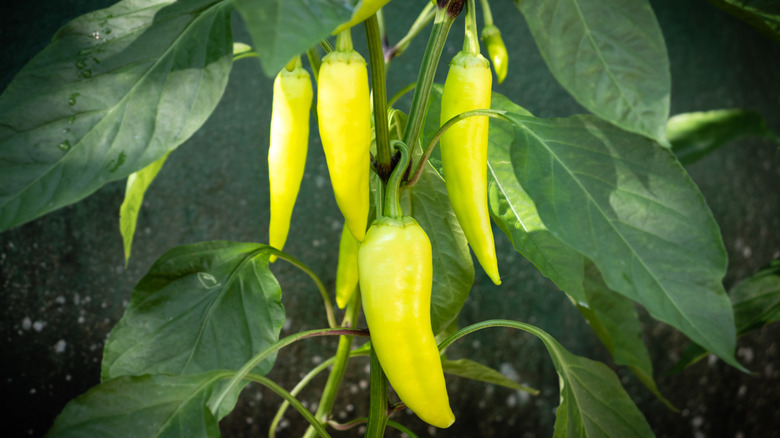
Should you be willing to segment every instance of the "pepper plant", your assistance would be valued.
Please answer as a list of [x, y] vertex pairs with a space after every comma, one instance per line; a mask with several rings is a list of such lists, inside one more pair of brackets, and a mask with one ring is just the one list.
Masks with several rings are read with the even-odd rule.
[[[455, 375], [534, 392], [474, 360], [451, 360], [445, 353], [449, 346], [476, 331], [502, 327], [529, 333], [541, 339], [560, 378], [560, 404], [556, 413], [555, 436], [653, 436], [652, 428], [608, 365], [572, 353], [541, 328], [522, 321], [492, 319], [460, 328], [458, 318], [479, 268], [498, 286], [514, 268], [497, 264], [493, 225], [578, 309], [619, 364], [627, 366], [654, 395], [668, 404], [655, 383], [635, 304], [691, 339], [692, 345], [678, 367], [683, 368], [709, 352], [732, 367], [744, 369], [735, 356], [736, 335], [777, 319], [778, 271], [776, 263], [728, 297], [722, 283], [727, 263], [720, 232], [702, 195], [683, 167], [723, 143], [718, 127], [728, 129], [743, 112], [669, 116], [670, 72], [663, 36], [647, 0], [619, 0], [606, 7], [600, 0], [579, 0], [562, 13], [557, 1], [516, 1], [553, 76], [590, 114], [543, 119], [491, 89], [494, 69], [498, 83], [516, 76], [487, 0], [420, 1], [420, 13], [403, 39], [389, 47], [381, 8], [399, 1], [125, 0], [72, 21], [17, 75], [0, 98], [0, 229], [7, 230], [82, 199], [111, 181], [128, 179], [119, 221], [128, 259], [144, 194], [171, 154], [204, 124], [220, 99], [234, 61], [258, 58], [263, 74], [275, 78], [271, 119], [269, 155], [270, 226], [255, 242], [210, 241], [176, 247], [162, 255], [135, 287], [125, 313], [105, 341], [100, 384], [68, 403], [49, 432], [50, 436], [138, 435], [219, 436], [218, 421], [230, 414], [247, 384], [262, 384], [285, 400], [277, 418], [291, 405], [310, 426], [307, 437], [365, 425], [365, 436], [382, 436], [389, 427], [419, 435], [397, 420], [397, 411], [409, 410], [434, 427], [447, 428], [459, 415], [450, 409], [446, 376]], [[309, 115], [315, 113], [336, 203], [345, 219], [340, 246], [327, 249], [338, 259], [337, 281], [331, 291], [302, 257], [284, 251], [310, 142]], [[322, 299], [327, 326], [279, 338], [286, 313], [272, 263], [290, 263], [310, 276]], [[291, 390], [266, 377], [286, 346], [320, 336], [338, 336], [337, 350]], [[349, 363], [365, 355], [370, 359], [369, 415], [339, 422], [331, 415]], [[386, 84], [392, 65], [431, 26], [417, 81], [388, 100]], [[330, 367], [328, 378], [314, 413], [295, 398], [303, 386]], [[446, 40], [462, 33], [464, 50], [452, 58], [444, 85], [433, 82]], [[251, 45], [232, 40], [230, 19], [235, 8], [251, 33]], [[353, 48], [352, 33], [366, 31], [367, 54]], [[487, 56], [481, 55], [479, 10]], [[399, 105], [410, 94], [409, 109]], [[44, 113], [39, 107], [59, 102]], [[777, 139], [764, 128], [756, 132]]]

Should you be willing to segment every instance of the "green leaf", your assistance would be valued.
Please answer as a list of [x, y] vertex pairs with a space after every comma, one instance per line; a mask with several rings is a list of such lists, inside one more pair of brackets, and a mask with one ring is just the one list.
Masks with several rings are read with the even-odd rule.
[[327, 38], [337, 26], [351, 19], [357, 0], [234, 0], [237, 8], [246, 24], [253, 41], [253, 45], [260, 58], [263, 70], [268, 77], [273, 77], [294, 57], [316, 45], [323, 39]]
[[587, 264], [585, 279], [585, 293], [587, 297], [586, 301], [578, 303], [577, 307], [589, 323], [591, 327], [609, 351], [617, 365], [627, 366], [652, 393], [673, 410], [678, 411], [668, 400], [664, 398], [657, 386], [653, 376], [653, 368], [649, 353], [642, 339], [642, 328], [634, 303], [627, 298], [609, 289], [604, 282], [599, 272], [591, 262]]
[[704, 157], [725, 144], [744, 137], [757, 136], [772, 139], [780, 144], [780, 139], [767, 128], [765, 120], [756, 112], [739, 109], [728, 109], [678, 114], [670, 118], [666, 128], [666, 135], [679, 161], [686, 166]]
[[556, 413], [554, 437], [653, 437], [654, 435], [647, 421], [625, 391], [613, 371], [602, 363], [572, 354], [551, 338], [543, 339], [552, 358], [560, 378], [561, 402]]
[[776, 42], [780, 44], [780, 4], [775, 0], [708, 0], [713, 4], [719, 8], [747, 23], [766, 36]]
[[431, 303], [431, 316], [434, 335], [445, 329], [456, 320], [473, 284], [475, 272], [466, 239], [449, 202], [444, 181], [431, 165], [427, 164], [418, 183], [404, 193], [402, 200], [405, 214], [414, 217], [427, 234], [431, 242], [433, 258], [433, 285]]
[[539, 119], [516, 115], [510, 115], [516, 126], [516, 138], [511, 150], [511, 159], [517, 179], [534, 201], [544, 225], [560, 240], [592, 260], [602, 274], [609, 288], [643, 305], [652, 316], [679, 329], [693, 340], [706, 346], [731, 365], [741, 368], [734, 357], [735, 333], [732, 308], [721, 283], [728, 262], [718, 226], [698, 189], [669, 150], [662, 148], [645, 138], [619, 129], [592, 116], [576, 116], [564, 119]]
[[624, 390], [614, 372], [602, 363], [571, 354], [546, 332], [532, 325], [510, 320], [489, 320], [473, 324], [460, 330], [440, 343], [440, 350], [445, 351], [448, 346], [461, 337], [479, 330], [492, 327], [508, 327], [526, 331], [538, 337], [544, 344], [550, 355], [559, 377], [561, 401], [556, 413], [555, 437], [652, 437], [653, 433], [645, 418]]
[[465, 378], [471, 379], [501, 386], [508, 388], [530, 393], [536, 395], [540, 392], [535, 389], [524, 386], [507, 377], [498, 371], [477, 362], [467, 359], [450, 360], [442, 357], [442, 364], [444, 372], [450, 374]]
[[125, 259], [126, 265], [130, 257], [132, 243], [136, 227], [137, 219], [139, 213], [142, 205], [145, 192], [160, 170], [168, 157], [168, 153], [160, 159], [152, 163], [143, 169], [129, 175], [127, 180], [124, 200], [120, 208], [120, 231], [123, 239]]
[[[268, 268], [267, 245], [216, 241], [176, 247], [160, 257], [136, 286], [130, 303], [123, 316], [112, 331], [106, 343], [102, 367], [103, 380], [125, 375], [158, 374], [193, 374], [216, 369], [238, 369], [254, 355], [277, 341], [285, 316], [281, 301], [281, 288]], [[254, 372], [263, 375], [270, 370], [275, 359], [275, 355], [255, 368]]]
[[126, 0], [109, 8], [85, 15], [69, 23], [56, 34], [51, 44], [25, 66], [0, 97], [0, 231], [16, 226], [86, 197], [108, 182], [120, 179], [151, 164], [185, 141], [205, 122], [222, 96], [232, 66], [231, 1], [205, 0], [173, 2], [166, 0]]
[[[510, 147], [514, 139], [514, 127], [506, 122], [492, 119], [490, 123], [488, 159], [489, 203], [493, 219], [499, 227], [509, 238], [515, 249], [536, 266], [538, 270], [576, 301], [584, 301], [583, 282], [584, 260], [581, 254], [564, 244], [547, 230], [538, 214], [536, 206], [516, 178], [510, 157]], [[494, 93], [491, 107], [519, 114], [531, 116], [526, 110], [514, 104], [503, 96]]]
[[[776, 259], [752, 276], [742, 281], [732, 288], [730, 298], [734, 308], [735, 320], [738, 335], [742, 335], [758, 329], [769, 323], [780, 321], [780, 259]], [[680, 359], [669, 373], [675, 373], [679, 372], [702, 359], [708, 352], [698, 344], [692, 343], [685, 351]]]
[[517, 6], [524, 15], [533, 36], [550, 70], [560, 84], [583, 106], [600, 117], [624, 129], [644, 135], [664, 144], [665, 127], [669, 112], [671, 83], [668, 57], [661, 29], [647, 0], [554, 0], [538, 1], [516, 0]]
[[207, 373], [187, 376], [123, 376], [103, 382], [68, 403], [49, 431], [46, 437], [80, 437], [89, 438], [99, 436], [126, 437], [219, 437], [220, 433], [217, 421], [206, 405], [220, 379], [231, 376], [229, 372], [215, 371]]

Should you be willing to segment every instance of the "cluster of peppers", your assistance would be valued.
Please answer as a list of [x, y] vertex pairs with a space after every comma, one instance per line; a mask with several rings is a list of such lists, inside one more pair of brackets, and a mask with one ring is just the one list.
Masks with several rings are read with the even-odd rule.
[[[359, 288], [361, 294], [364, 314], [371, 334], [371, 344], [389, 381], [404, 404], [429, 424], [445, 429], [455, 421], [450, 408], [438, 349], [431, 326], [432, 254], [430, 242], [424, 230], [412, 217], [403, 215], [399, 201], [403, 178], [410, 163], [408, 147], [400, 141], [391, 142], [401, 157], [386, 184], [382, 213], [366, 231], [369, 213], [369, 184], [371, 133], [371, 111], [366, 62], [352, 47], [349, 28], [373, 14], [390, 0], [365, 0], [349, 22], [339, 27], [336, 48], [323, 58], [317, 78], [317, 111], [319, 130], [336, 201], [345, 219], [340, 245], [336, 289], [337, 304], [342, 309]], [[281, 250], [287, 238], [293, 206], [301, 184], [307, 152], [309, 117], [313, 95], [310, 77], [296, 56], [277, 76], [274, 83], [270, 146], [268, 158], [271, 198], [270, 245]], [[452, 125], [441, 138], [442, 167], [452, 208], [477, 259], [494, 283], [500, 284], [494, 244], [487, 203], [487, 178], [488, 117], [469, 117]], [[452, 59], [444, 88], [441, 106], [441, 124], [466, 111], [490, 108], [492, 78], [489, 62], [480, 53], [474, 16], [471, 12], [467, 18], [465, 48]], [[500, 83], [506, 75], [506, 50], [484, 0], [485, 26], [482, 35]]]

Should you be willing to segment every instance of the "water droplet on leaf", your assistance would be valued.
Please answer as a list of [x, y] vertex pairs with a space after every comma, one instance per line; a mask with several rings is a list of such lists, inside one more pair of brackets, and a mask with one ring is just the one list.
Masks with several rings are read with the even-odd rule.
[[78, 92], [71, 94], [68, 100], [68, 104], [72, 106], [76, 104], [77, 102], [76, 98], [80, 95], [80, 93], [76, 93]]
[[90, 78], [92, 74], [91, 70], [87, 69], [85, 70], [81, 70], [83, 71], [79, 72], [79, 76], [84, 79]]
[[64, 141], [58, 145], [58, 148], [64, 151], [68, 151], [70, 148], [70, 144], [68, 140], [66, 140]]
[[76, 63], [76, 67], [80, 70], [86, 67], [86, 60], [83, 58], [79, 58]]

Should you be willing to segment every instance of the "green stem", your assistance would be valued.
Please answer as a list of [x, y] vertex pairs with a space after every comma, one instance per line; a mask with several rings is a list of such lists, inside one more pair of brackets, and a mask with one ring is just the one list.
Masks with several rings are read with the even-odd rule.
[[401, 153], [401, 156], [387, 183], [384, 200], [384, 216], [395, 218], [399, 218], [403, 216], [403, 212], [400, 205], [400, 195], [401, 181], [409, 165], [410, 157], [408, 147], [400, 141], [394, 140], [392, 143], [393, 147]]
[[385, 65], [380, 31], [377, 17], [375, 13], [364, 22], [369, 52], [369, 62], [370, 66], [376, 138], [377, 153], [375, 157], [376, 170], [381, 180], [385, 182], [390, 175], [392, 155], [389, 144], [389, 131], [387, 117], [387, 103], [385, 73]]
[[468, 117], [481, 116], [486, 116], [496, 118], [511, 123], [511, 120], [505, 115], [507, 111], [488, 109], [478, 109], [467, 111], [457, 115], [450, 119], [443, 125], [439, 129], [426, 147], [415, 171], [405, 185], [407, 187], [413, 186], [420, 179], [423, 169], [435, 146], [438, 142], [441, 136], [454, 124]]
[[320, 46], [322, 47], [326, 54], [327, 54], [334, 51], [335, 50], [334, 48], [329, 41], [325, 40], [321, 40], [320, 42]]
[[464, 39], [463, 52], [476, 56], [480, 54], [479, 38], [477, 26], [476, 13], [475, 0], [468, 0], [468, 5], [466, 13], [465, 28], [465, 35]]
[[307, 56], [312, 69], [315, 82], [316, 83], [318, 79], [319, 70], [321, 65], [321, 59], [318, 51], [315, 46], [306, 51], [307, 52]]
[[302, 67], [302, 65], [300, 56], [297, 56], [293, 58], [286, 64], [285, 69], [290, 72], [291, 72], [297, 67]]
[[415, 89], [417, 84], [416, 83], [412, 83], [403, 88], [392, 97], [388, 102], [388, 107], [392, 107], [401, 97], [410, 91]]
[[371, 349], [370, 378], [370, 400], [369, 415], [365, 438], [381, 438], [384, 434], [388, 419], [387, 398], [387, 390], [388, 382], [374, 349]]
[[489, 3], [489, 0], [481, 0], [482, 9], [483, 13], [483, 21], [485, 28], [494, 24], [492, 15]]
[[[335, 363], [331, 371], [323, 391], [315, 416], [318, 421], [325, 422], [330, 414], [334, 405], [338, 391], [345, 375], [352, 347], [354, 336], [341, 336], [338, 344]], [[350, 327], [356, 324], [359, 313], [360, 305], [360, 294], [358, 289], [347, 304], [346, 314], [341, 326]], [[314, 429], [310, 427], [303, 436], [307, 438], [313, 437]]]
[[385, 63], [388, 64], [396, 57], [401, 55], [408, 47], [413, 39], [424, 29], [433, 18], [435, 14], [434, 8], [435, 4], [432, 2], [428, 2], [410, 28], [406, 35], [393, 46], [389, 48], [385, 51]]
[[321, 437], [325, 437], [329, 438], [330, 436], [325, 429], [316, 419], [309, 410], [304, 407], [298, 400], [283, 388], [271, 380], [263, 376], [250, 373], [246, 375], [247, 379], [261, 384], [267, 387], [286, 400], [286, 402], [290, 404], [305, 418]]
[[212, 412], [217, 412], [227, 395], [234, 390], [245, 377], [258, 365], [272, 354], [289, 345], [300, 340], [313, 337], [324, 336], [343, 335], [364, 336], [368, 336], [368, 330], [363, 330], [336, 328], [327, 328], [325, 329], [318, 329], [297, 333], [286, 337], [274, 343], [254, 356], [239, 369], [210, 405]]
[[427, 109], [430, 92], [439, 60], [448, 34], [456, 15], [452, 17], [445, 6], [436, 10], [433, 28], [430, 35], [419, 73], [411, 108], [408, 117], [408, 122], [402, 141], [412, 149], [416, 147]]
[[[326, 369], [334, 363], [336, 359], [335, 356], [326, 360], [319, 365], [308, 372], [296, 385], [290, 392], [290, 395], [294, 397], [298, 395], [303, 388], [320, 373]], [[278, 425], [291, 403], [286, 400], [280, 406], [269, 427], [269, 438], [276, 438], [275, 432]]]
[[322, 282], [316, 274], [304, 264], [290, 255], [281, 251], [269, 247], [271, 253], [275, 255], [279, 258], [289, 262], [304, 272], [311, 277], [321, 295], [326, 312], [329, 327], [333, 328], [338, 327], [335, 319], [334, 312], [331, 300], [327, 290]]
[[353, 50], [353, 47], [350, 29], [346, 29], [338, 34], [336, 38], [336, 51], [343, 52], [349, 52]]

